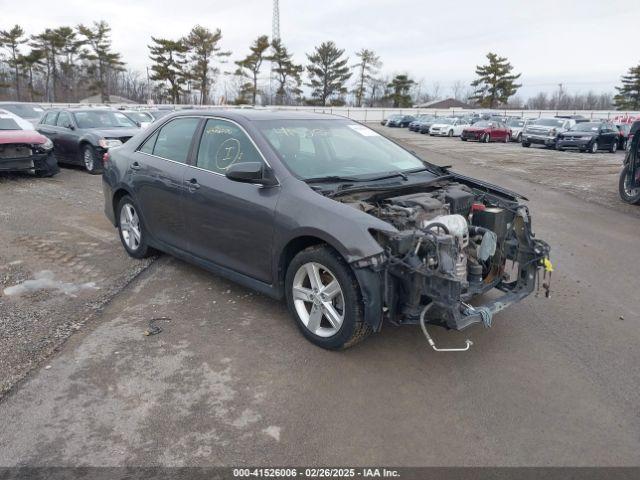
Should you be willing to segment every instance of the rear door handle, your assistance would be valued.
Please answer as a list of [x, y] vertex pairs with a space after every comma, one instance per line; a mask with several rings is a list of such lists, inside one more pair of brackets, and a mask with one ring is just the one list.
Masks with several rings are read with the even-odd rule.
[[196, 190], [200, 188], [200, 184], [198, 182], [196, 178], [191, 178], [185, 182], [190, 190]]

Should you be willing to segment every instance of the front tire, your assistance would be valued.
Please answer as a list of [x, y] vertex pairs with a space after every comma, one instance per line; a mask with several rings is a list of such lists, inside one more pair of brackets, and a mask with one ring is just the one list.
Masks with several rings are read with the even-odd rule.
[[627, 163], [624, 167], [620, 175], [619, 182], [619, 193], [622, 200], [627, 203], [635, 205], [640, 205], [640, 188], [631, 189], [630, 184], [630, 180], [629, 169], [630, 167]]
[[140, 259], [152, 256], [155, 252], [152, 248], [148, 246], [147, 239], [148, 235], [140, 216], [138, 207], [130, 196], [126, 195], [119, 201], [117, 208], [118, 230], [121, 241], [128, 255], [134, 258]]
[[483, 143], [489, 143], [490, 141], [490, 134], [486, 133], [483, 136]]
[[288, 307], [300, 330], [307, 339], [319, 347], [334, 350], [344, 349], [354, 345], [368, 336], [372, 330], [364, 321], [361, 293], [356, 278], [347, 263], [333, 250], [327, 246], [312, 246], [298, 253], [288, 265], [285, 280], [285, 290]]
[[90, 174], [95, 175], [102, 173], [102, 168], [101, 161], [98, 157], [97, 153], [93, 146], [86, 144], [82, 149], [82, 161], [85, 168]]
[[448, 135], [448, 137], [453, 137], [453, 132], [454, 134], [453, 130], [449, 130]]
[[612, 142], [610, 147], [609, 150], [610, 153], [616, 153], [618, 145], [617, 139], [616, 141]]
[[596, 153], [597, 153], [599, 147], [597, 141], [594, 141], [590, 147], [589, 150], [589, 152], [593, 154]]

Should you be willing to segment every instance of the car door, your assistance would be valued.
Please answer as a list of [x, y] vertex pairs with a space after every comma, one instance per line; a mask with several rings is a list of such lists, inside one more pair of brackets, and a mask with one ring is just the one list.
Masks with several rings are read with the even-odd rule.
[[232, 121], [218, 118], [209, 118], [203, 126], [198, 147], [194, 153], [193, 165], [188, 167], [185, 178], [187, 187], [184, 198], [184, 208], [189, 236], [188, 251], [200, 258], [266, 283], [272, 283], [272, 242], [276, 202], [280, 191], [279, 187], [269, 187], [232, 181], [225, 176], [228, 166], [243, 162], [265, 162], [264, 158], [244, 129]]
[[80, 159], [78, 155], [73, 154], [78, 150], [73, 147], [73, 143], [77, 144], [79, 140], [75, 129], [75, 125], [72, 121], [70, 112], [61, 111], [57, 117], [56, 128], [55, 146], [58, 150], [58, 155], [66, 162], [78, 164], [80, 163]]
[[36, 129], [37, 131], [48, 138], [52, 141], [54, 145], [54, 149], [53, 153], [55, 157], [58, 162], [62, 162], [63, 158], [60, 157], [59, 153], [59, 149], [57, 147], [56, 136], [57, 138], [57, 129], [56, 124], [58, 115], [58, 111], [48, 111], [37, 126]]
[[187, 243], [186, 238], [183, 198], [185, 189], [184, 176], [187, 161], [194, 142], [195, 133], [200, 122], [201, 117], [176, 117], [154, 131], [134, 153], [128, 173], [145, 227], [154, 239], [171, 248], [186, 250]]

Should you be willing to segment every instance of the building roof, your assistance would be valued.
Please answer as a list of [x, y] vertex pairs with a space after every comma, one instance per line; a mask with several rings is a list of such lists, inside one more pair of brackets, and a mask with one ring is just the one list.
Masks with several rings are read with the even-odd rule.
[[454, 108], [473, 109], [474, 107], [466, 103], [453, 98], [448, 98], [446, 99], [433, 101], [417, 105], [417, 107], [422, 108], [447, 109]]
[[[115, 95], [110, 95], [109, 99], [106, 103], [113, 104], [136, 104], [137, 102], [127, 98]], [[80, 100], [80, 103], [95, 104], [104, 104], [105, 102], [102, 101], [102, 95], [98, 94]]]

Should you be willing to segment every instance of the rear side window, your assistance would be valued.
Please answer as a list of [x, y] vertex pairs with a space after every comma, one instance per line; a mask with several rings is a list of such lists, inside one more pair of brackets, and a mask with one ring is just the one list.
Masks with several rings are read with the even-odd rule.
[[205, 126], [199, 146], [196, 166], [200, 168], [224, 175], [230, 166], [237, 163], [252, 162], [258, 162], [262, 161], [259, 153], [249, 138], [240, 127], [233, 123], [218, 119], [209, 119]]
[[60, 112], [60, 113], [57, 119], [57, 126], [68, 128], [71, 124], [71, 120], [70, 115], [66, 112]]
[[41, 123], [44, 124], [48, 125], [52, 125], [52, 126], [56, 124], [56, 123], [58, 112], [53, 111], [55, 112], [47, 112]]
[[149, 138], [140, 150], [145, 153], [151, 153], [156, 156], [182, 163], [186, 163], [193, 136], [200, 120], [199, 118], [177, 118], [164, 125], [161, 129]]

